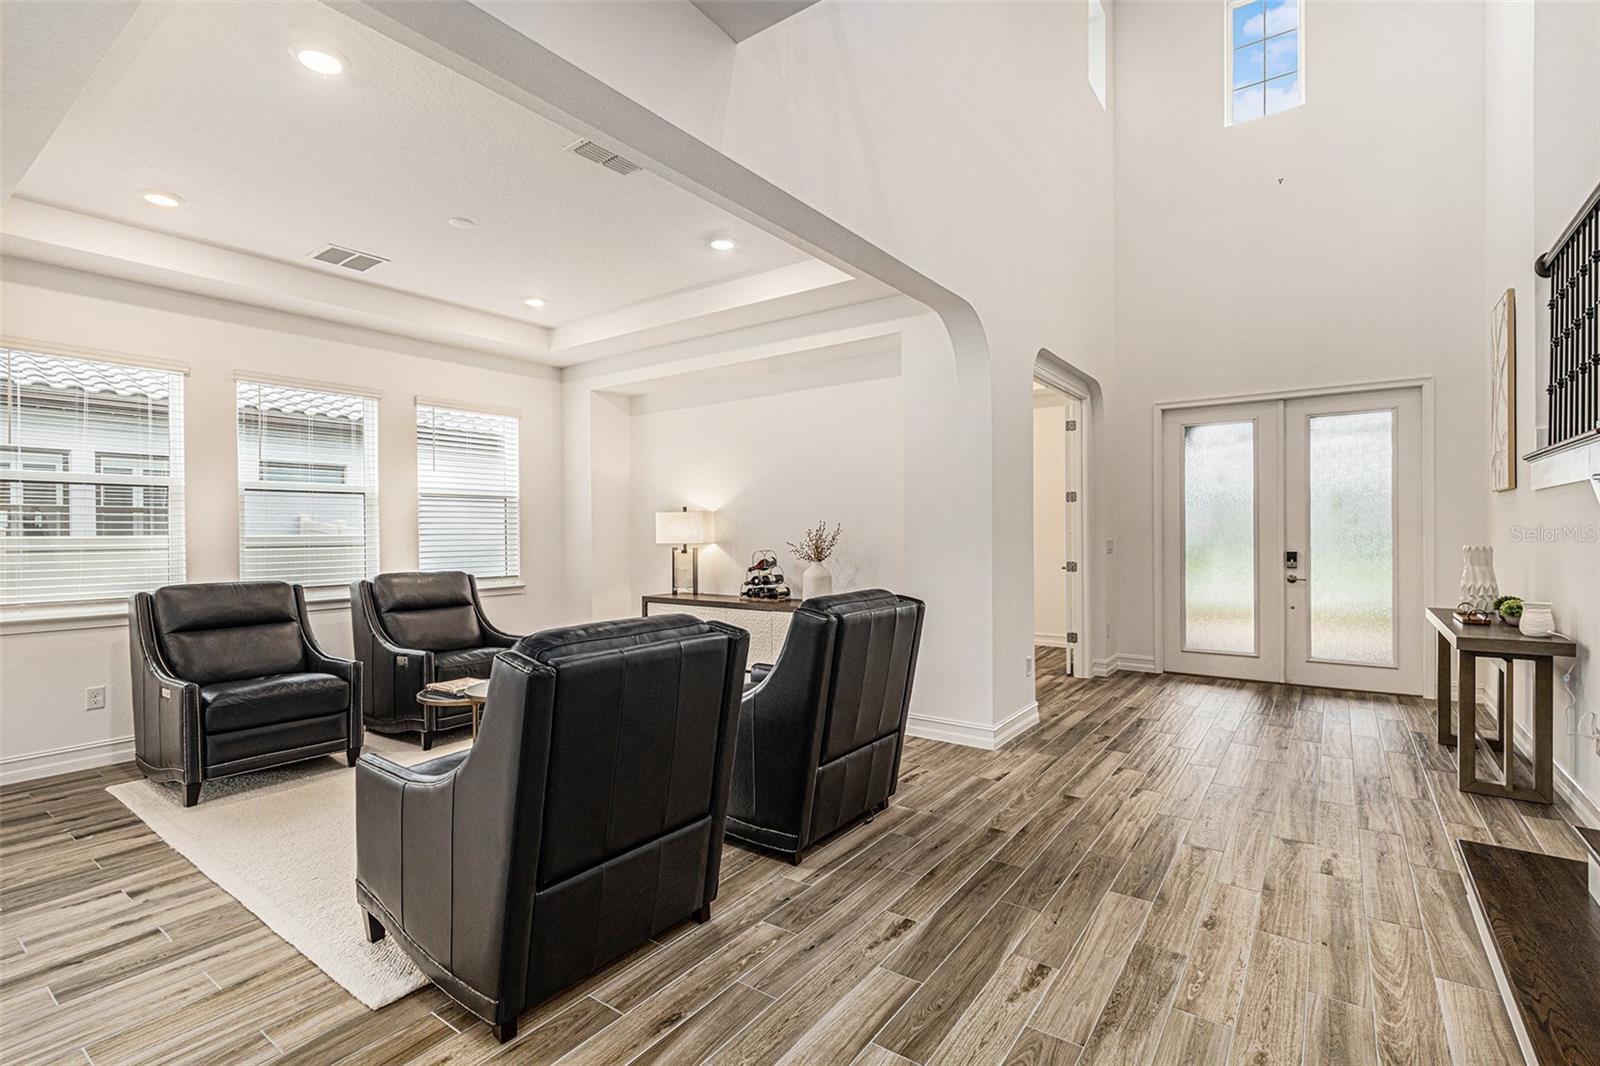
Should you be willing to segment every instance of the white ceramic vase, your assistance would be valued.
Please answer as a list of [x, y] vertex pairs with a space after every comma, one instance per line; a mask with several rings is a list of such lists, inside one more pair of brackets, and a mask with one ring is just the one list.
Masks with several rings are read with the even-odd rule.
[[1489, 611], [1498, 595], [1497, 582], [1493, 568], [1493, 550], [1491, 546], [1463, 545], [1463, 565], [1458, 602], [1466, 602], [1476, 609]]
[[1519, 627], [1520, 632], [1525, 636], [1534, 637], [1550, 636], [1555, 630], [1552, 607], [1551, 603], [1524, 601]]
[[821, 562], [814, 562], [802, 573], [802, 594], [804, 599], [830, 594], [832, 590], [832, 574]]

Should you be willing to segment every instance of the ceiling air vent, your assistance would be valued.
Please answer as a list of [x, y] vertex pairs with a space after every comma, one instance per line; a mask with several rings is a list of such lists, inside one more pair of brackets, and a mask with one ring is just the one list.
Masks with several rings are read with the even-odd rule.
[[587, 139], [582, 139], [568, 146], [568, 150], [622, 175], [627, 175], [642, 169], [639, 165], [612, 151]]
[[329, 245], [309, 256], [314, 260], [343, 267], [358, 272], [365, 272], [378, 265], [390, 261], [385, 258], [335, 245]]

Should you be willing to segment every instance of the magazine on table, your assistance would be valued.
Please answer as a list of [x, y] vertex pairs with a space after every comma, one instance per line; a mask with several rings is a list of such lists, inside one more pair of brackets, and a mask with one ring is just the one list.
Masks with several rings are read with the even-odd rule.
[[465, 677], [434, 682], [426, 686], [425, 692], [431, 695], [454, 699], [487, 698], [489, 683], [488, 679]]

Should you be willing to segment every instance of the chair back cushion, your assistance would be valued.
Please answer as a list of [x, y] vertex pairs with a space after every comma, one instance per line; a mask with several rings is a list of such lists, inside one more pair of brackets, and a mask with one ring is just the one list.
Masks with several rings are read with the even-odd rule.
[[432, 572], [380, 574], [371, 581], [380, 628], [399, 646], [424, 651], [448, 651], [482, 646], [483, 639], [476, 609], [472, 582], [465, 572]]
[[238, 583], [185, 584], [161, 588], [152, 595], [154, 629], [167, 664], [178, 678], [202, 685], [302, 671], [305, 649], [293, 586], [280, 582]]
[[529, 636], [518, 643], [517, 650], [557, 671], [538, 883], [542, 889], [708, 818], [714, 807], [718, 749], [726, 739], [730, 683], [737, 694], [744, 666], [733, 669], [734, 640], [724, 631], [689, 616], [659, 616], [575, 627]]
[[922, 604], [876, 588], [807, 600], [800, 609], [829, 616], [836, 622], [820, 762], [827, 763], [876, 740], [899, 732], [911, 682]]

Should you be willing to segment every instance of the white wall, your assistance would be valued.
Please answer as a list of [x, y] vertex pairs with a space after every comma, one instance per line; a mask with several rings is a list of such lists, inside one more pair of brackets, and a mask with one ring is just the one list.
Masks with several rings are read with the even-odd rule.
[[[1491, 307], [1508, 287], [1516, 291], [1518, 363], [1517, 386], [1518, 454], [1533, 451], [1545, 401], [1538, 370], [1547, 361], [1548, 319], [1544, 306], [1549, 284], [1532, 273], [1534, 258], [1549, 248], [1600, 177], [1600, 5], [1541, 2], [1537, 4], [1491, 4], [1485, 11], [1485, 116], [1482, 308]], [[1501, 591], [1553, 602], [1558, 626], [1585, 649], [1576, 662], [1559, 662], [1558, 673], [1572, 665], [1571, 701], [1556, 682], [1555, 760], [1561, 772], [1588, 795], [1588, 818], [1600, 820], [1600, 744], [1591, 735], [1600, 723], [1582, 716], [1600, 714], [1600, 683], [1593, 671], [1600, 634], [1600, 503], [1588, 485], [1572, 484], [1535, 491], [1527, 464], [1519, 464], [1519, 488], [1489, 496], [1490, 527]], [[1527, 666], [1519, 666], [1519, 720], [1526, 723], [1532, 686]], [[1486, 340], [1471, 355], [1486, 362]], [[1590, 737], [1577, 735], [1580, 719]]]
[[667, 591], [668, 549], [654, 544], [654, 512], [681, 508], [717, 511], [718, 544], [700, 551], [700, 586], [703, 592], [737, 594], [752, 552], [766, 547], [776, 551], [794, 597], [800, 597], [803, 569], [785, 546], [822, 519], [845, 530], [835, 555], [828, 563], [837, 593], [867, 586], [906, 592], [902, 444], [901, 389], [899, 378], [884, 378], [634, 414], [631, 421], [632, 511], [629, 522], [634, 596]]
[[1051, 402], [1034, 408], [1033, 491], [1034, 585], [1035, 641], [1052, 645], [1064, 644], [1068, 628], [1067, 581], [1061, 567], [1067, 558], [1066, 451], [1065, 402]]
[[[185, 405], [187, 580], [236, 580], [238, 569], [234, 375], [243, 370], [379, 390], [380, 559], [382, 570], [412, 569], [417, 563], [415, 395], [513, 408], [521, 412], [521, 533], [523, 589], [494, 594], [485, 606], [497, 623], [512, 631], [528, 631], [556, 622], [560, 573], [560, 491], [559, 387], [547, 371], [516, 372], [454, 362], [425, 345], [234, 305], [7, 259], [0, 294], [6, 338], [172, 360], [188, 364]], [[9, 620], [0, 625], [0, 776], [31, 776], [131, 757], [130, 672], [125, 617], [67, 626]], [[332, 654], [350, 654], [349, 607], [337, 604], [314, 612], [313, 630]], [[85, 688], [107, 684], [109, 701], [105, 710], [83, 710]]]
[[[1122, 656], [1154, 656], [1157, 642], [1152, 576], [1159, 564], [1151, 528], [1153, 403], [1404, 378], [1432, 378], [1436, 386], [1434, 600], [1454, 600], [1462, 543], [1479, 543], [1486, 532], [1485, 338], [1490, 304], [1484, 302], [1482, 263], [1484, 5], [1476, 3], [1306, 3], [1304, 106], [1227, 129], [1222, 125], [1223, 5], [1125, 2], [1116, 4], [1115, 70], [1117, 138], [1117, 361], [1106, 389], [1116, 515], [1114, 646]], [[1419, 603], [1402, 623], [1422, 626]]]
[[[958, 654], [964, 669], [950, 672], [949, 685], [918, 684], [941, 705], [939, 713], [991, 741], [1032, 720], [1031, 413], [1032, 367], [1042, 347], [1093, 375], [1103, 371], [1113, 355], [1111, 121], [1087, 83], [1087, 17], [1083, 5], [1019, 3], [897, 4], [820, 2], [737, 46], [719, 41], [689, 4], [483, 4], [523, 33], [970, 302], [982, 321], [983, 338], [907, 336], [905, 363], [907, 585], [929, 596], [929, 617], [959, 614], [961, 634], [945, 645], [935, 633], [923, 661], [931, 672]], [[477, 32], [476, 24], [462, 18], [463, 41]], [[971, 653], [975, 644], [990, 648], [980, 664]]]

